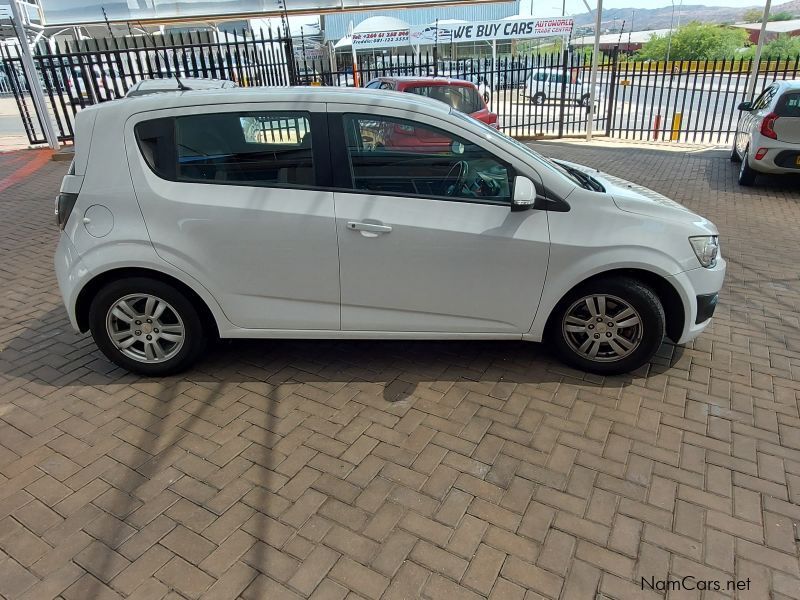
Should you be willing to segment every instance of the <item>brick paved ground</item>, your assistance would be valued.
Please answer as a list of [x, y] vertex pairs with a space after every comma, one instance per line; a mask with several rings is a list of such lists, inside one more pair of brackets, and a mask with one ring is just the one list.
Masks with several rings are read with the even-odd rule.
[[[664, 347], [653, 365], [634, 376], [602, 379], [562, 368], [540, 347], [520, 343], [252, 342], [224, 344], [186, 376], [159, 380], [138, 379], [110, 366], [87, 337], [75, 337], [68, 328], [50, 264], [56, 238], [50, 201], [67, 164], [48, 164], [24, 184], [9, 187], [0, 202], [0, 596], [13, 599], [202, 598], [336, 599], [415, 598], [567, 599], [665, 597], [639, 588], [639, 577], [750, 580], [750, 588], [734, 597], [750, 600], [800, 598], [800, 580], [794, 522], [800, 518], [800, 236], [800, 184], [786, 180], [745, 192], [735, 185], [733, 167], [719, 154], [550, 144], [549, 153], [596, 165], [675, 197], [713, 219], [721, 228], [729, 275], [713, 327], [689, 348]], [[723, 592], [669, 594], [667, 598], [734, 598]]]

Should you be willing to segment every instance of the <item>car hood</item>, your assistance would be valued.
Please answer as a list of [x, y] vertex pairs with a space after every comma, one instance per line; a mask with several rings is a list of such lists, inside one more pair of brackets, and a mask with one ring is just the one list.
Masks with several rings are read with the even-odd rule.
[[558, 160], [557, 162], [579, 170], [589, 175], [601, 183], [616, 205], [620, 210], [645, 216], [693, 224], [716, 234], [716, 228], [711, 222], [677, 202], [663, 195], [648, 188], [584, 165]]

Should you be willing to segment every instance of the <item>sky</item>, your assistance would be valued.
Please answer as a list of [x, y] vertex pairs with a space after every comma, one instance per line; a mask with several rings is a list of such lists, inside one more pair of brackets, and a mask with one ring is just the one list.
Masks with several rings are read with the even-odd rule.
[[[604, 8], [620, 8], [651, 9], [671, 6], [670, 0], [604, 0], [603, 4]], [[696, 5], [738, 7], [763, 6], [764, 0], [684, 0], [683, 5]], [[536, 16], [561, 15], [561, 0], [531, 0], [535, 8], [533, 12]], [[566, 0], [566, 14], [578, 14], [586, 12], [586, 8], [581, 0]], [[593, 9], [596, 5], [596, 0], [586, 0]], [[530, 5], [526, 0], [522, 0], [522, 6], [529, 7]], [[783, 0], [773, 0], [774, 5], [780, 4]], [[681, 0], [675, 0], [677, 7]]]

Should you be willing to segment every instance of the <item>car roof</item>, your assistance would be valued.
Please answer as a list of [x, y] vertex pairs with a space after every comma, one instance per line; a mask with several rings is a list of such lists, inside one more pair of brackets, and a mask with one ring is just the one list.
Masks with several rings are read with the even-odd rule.
[[445, 77], [401, 76], [385, 76], [376, 78], [373, 80], [402, 82], [403, 83], [417, 83], [432, 86], [440, 86], [451, 85], [467, 87], [475, 87], [473, 83], [467, 80], [456, 78]]
[[168, 91], [160, 93], [146, 94], [97, 104], [80, 111], [116, 111], [120, 113], [134, 114], [147, 111], [198, 106], [210, 106], [243, 103], [281, 103], [304, 102], [338, 103], [414, 110], [436, 116], [450, 113], [450, 107], [444, 103], [421, 96], [394, 91], [347, 87], [302, 86], [298, 87], [248, 87], [179, 91]]

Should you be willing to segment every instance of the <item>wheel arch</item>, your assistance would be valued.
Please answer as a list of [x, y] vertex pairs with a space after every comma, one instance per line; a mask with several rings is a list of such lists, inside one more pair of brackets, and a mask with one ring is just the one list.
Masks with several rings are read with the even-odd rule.
[[590, 282], [602, 279], [617, 277], [627, 277], [643, 283], [652, 289], [661, 303], [665, 314], [665, 327], [667, 337], [676, 342], [681, 336], [684, 328], [686, 317], [684, 306], [680, 295], [673, 285], [661, 275], [643, 269], [633, 268], [619, 268], [601, 272], [586, 278], [573, 286], [556, 302], [549, 314], [544, 331], [546, 336], [550, 335], [556, 316], [565, 300], [578, 288]]
[[201, 296], [187, 284], [172, 276], [156, 270], [139, 267], [121, 267], [102, 272], [97, 275], [87, 282], [80, 291], [75, 301], [75, 315], [80, 332], [86, 332], [89, 327], [89, 312], [92, 301], [100, 289], [111, 282], [132, 277], [145, 277], [157, 280], [172, 286], [185, 295], [198, 311], [206, 331], [210, 332], [219, 337], [219, 326], [211, 310]]

